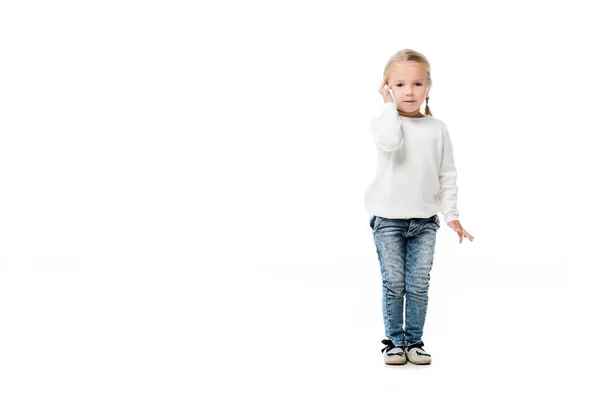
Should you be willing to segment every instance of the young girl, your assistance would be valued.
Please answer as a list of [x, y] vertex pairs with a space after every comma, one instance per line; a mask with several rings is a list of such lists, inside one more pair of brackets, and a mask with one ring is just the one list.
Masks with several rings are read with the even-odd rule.
[[[382, 307], [386, 339], [381, 342], [387, 346], [381, 350], [386, 364], [405, 364], [407, 360], [414, 364], [431, 364], [431, 355], [425, 351], [422, 336], [428, 302], [428, 291], [437, 231], [440, 227], [438, 212], [442, 211], [446, 223], [458, 234], [460, 244], [464, 238], [475, 239], [459, 224], [457, 202], [457, 172], [454, 164], [452, 143], [446, 125], [432, 116], [428, 104], [431, 85], [430, 64], [424, 55], [409, 49], [404, 49], [392, 56], [386, 64], [379, 90], [384, 102], [381, 115], [372, 120], [371, 132], [378, 154], [376, 176], [365, 192], [365, 208], [369, 215], [382, 277]], [[425, 116], [419, 110], [426, 99]], [[406, 297], [406, 322], [402, 317]]]

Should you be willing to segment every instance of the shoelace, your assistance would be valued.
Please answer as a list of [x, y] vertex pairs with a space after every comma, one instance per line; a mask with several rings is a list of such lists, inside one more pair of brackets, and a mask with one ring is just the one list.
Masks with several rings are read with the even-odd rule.
[[425, 342], [421, 341], [407, 347], [406, 350], [407, 352], [413, 348], [416, 348], [422, 351], [420, 352], [417, 350], [416, 352], [418, 355], [431, 356], [430, 354], [426, 353], [424, 349], [423, 350], [424, 343]]
[[[395, 348], [398, 348], [402, 350], [400, 347], [394, 345], [394, 344], [391, 340], [387, 339], [382, 340], [382, 343], [386, 345], [387, 346], [380, 350], [382, 353], [387, 350], [388, 352]], [[402, 354], [402, 352], [400, 352], [397, 354]]]

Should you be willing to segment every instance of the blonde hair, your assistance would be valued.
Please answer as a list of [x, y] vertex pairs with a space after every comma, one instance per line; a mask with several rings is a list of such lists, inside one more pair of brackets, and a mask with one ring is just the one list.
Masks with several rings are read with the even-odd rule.
[[[386, 82], [389, 81], [390, 70], [392, 66], [402, 63], [412, 63], [416, 64], [426, 72], [427, 78], [427, 87], [430, 88], [432, 84], [430, 68], [430, 64], [427, 58], [423, 54], [411, 49], [403, 49], [394, 54], [387, 62], [384, 69], [383, 77]], [[429, 97], [426, 97], [426, 103], [425, 114], [433, 116], [429, 107], [428, 104]]]

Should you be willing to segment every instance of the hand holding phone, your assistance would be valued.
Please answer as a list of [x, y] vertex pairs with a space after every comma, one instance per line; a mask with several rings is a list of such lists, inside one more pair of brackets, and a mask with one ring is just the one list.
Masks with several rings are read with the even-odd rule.
[[385, 102], [393, 101], [396, 106], [397, 106], [397, 102], [394, 95], [392, 90], [387, 84], [384, 80], [381, 84], [379, 91], [380, 93], [383, 97]]
[[390, 94], [393, 101], [396, 106], [398, 105], [394, 95], [393, 92], [394, 91], [390, 88], [388, 89]]

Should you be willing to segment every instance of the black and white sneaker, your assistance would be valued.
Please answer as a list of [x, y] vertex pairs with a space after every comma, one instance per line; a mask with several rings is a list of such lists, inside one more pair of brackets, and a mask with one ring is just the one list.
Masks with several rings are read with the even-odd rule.
[[410, 345], [406, 347], [406, 354], [409, 361], [414, 364], [431, 364], [431, 355], [429, 354], [423, 349], [424, 344], [421, 340], [420, 342]]
[[385, 339], [381, 342], [387, 346], [380, 350], [384, 355], [384, 360], [385, 364], [398, 365], [406, 364], [407, 361], [406, 354], [403, 348], [395, 346], [393, 342], [389, 339]]

